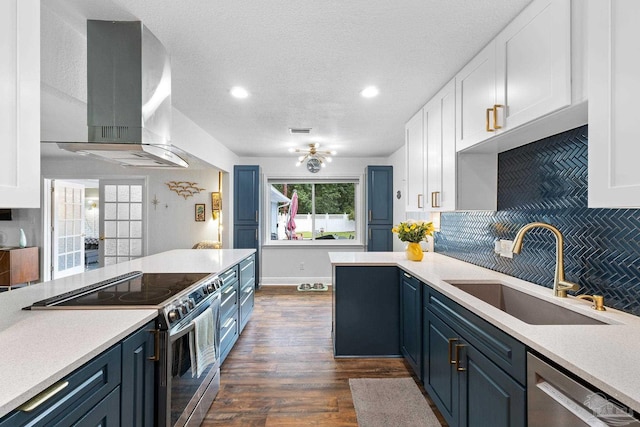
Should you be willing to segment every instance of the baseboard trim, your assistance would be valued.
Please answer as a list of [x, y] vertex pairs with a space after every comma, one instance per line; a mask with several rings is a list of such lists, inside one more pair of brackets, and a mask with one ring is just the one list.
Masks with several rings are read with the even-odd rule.
[[298, 285], [302, 283], [311, 283], [311, 284], [319, 282], [329, 285], [331, 284], [331, 277], [262, 277], [260, 283], [262, 285]]

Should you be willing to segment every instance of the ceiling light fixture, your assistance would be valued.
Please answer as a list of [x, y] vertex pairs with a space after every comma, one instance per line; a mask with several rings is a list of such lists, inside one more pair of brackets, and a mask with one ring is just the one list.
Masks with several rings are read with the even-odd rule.
[[369, 86], [364, 89], [360, 93], [362, 97], [367, 98], [371, 98], [376, 97], [379, 93], [379, 91], [377, 87], [373, 86]]
[[296, 167], [300, 166], [307, 159], [307, 169], [312, 172], [317, 172], [320, 167], [326, 167], [326, 163], [330, 163], [332, 160], [332, 156], [338, 153], [334, 150], [320, 151], [318, 149], [320, 145], [319, 143], [310, 143], [307, 148], [290, 148], [288, 152], [299, 153], [303, 153], [297, 158]]
[[236, 87], [231, 88], [230, 92], [232, 96], [236, 98], [241, 99], [248, 98], [249, 94], [247, 90], [239, 86], [234, 86]]

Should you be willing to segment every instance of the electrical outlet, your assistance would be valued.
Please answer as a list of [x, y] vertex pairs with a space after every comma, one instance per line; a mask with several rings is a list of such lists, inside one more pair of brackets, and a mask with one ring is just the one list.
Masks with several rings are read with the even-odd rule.
[[299, 267], [300, 270], [304, 270], [304, 262], [300, 262]]
[[509, 258], [513, 258], [513, 253], [511, 250], [513, 243], [513, 241], [509, 240], [500, 240], [500, 256]]

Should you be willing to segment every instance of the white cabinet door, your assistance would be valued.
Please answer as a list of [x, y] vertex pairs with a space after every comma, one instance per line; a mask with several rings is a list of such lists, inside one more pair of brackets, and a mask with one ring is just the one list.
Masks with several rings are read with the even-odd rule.
[[456, 76], [457, 133], [457, 139], [456, 143], [458, 151], [468, 148], [494, 135], [492, 109], [496, 102], [496, 74], [495, 41], [492, 41], [465, 66]]
[[456, 156], [455, 123], [455, 79], [446, 84], [429, 102], [424, 108], [425, 114], [427, 155], [427, 182], [428, 186], [427, 197], [427, 202], [430, 210], [434, 211], [451, 210], [456, 210]]
[[534, 2], [512, 21], [496, 38], [496, 88], [498, 123], [494, 125], [498, 133], [512, 129], [571, 104], [571, 9], [570, 0], [539, 0]]
[[405, 134], [407, 175], [406, 179], [407, 184], [406, 205], [406, 211], [420, 211], [424, 209], [425, 203], [424, 197], [425, 189], [425, 156], [423, 132], [423, 110], [421, 109], [409, 120], [405, 126]]
[[640, 169], [637, 164], [640, 157], [640, 145], [637, 140], [638, 126], [638, 101], [640, 97], [640, 58], [638, 47], [640, 36], [640, 0], [597, 0], [588, 3], [588, 17], [589, 121], [589, 150], [588, 155], [589, 207], [617, 208], [640, 207]]
[[0, 4], [0, 88], [0, 174], [0, 208], [36, 208], [40, 206], [40, 15], [40, 0], [2, 0]]

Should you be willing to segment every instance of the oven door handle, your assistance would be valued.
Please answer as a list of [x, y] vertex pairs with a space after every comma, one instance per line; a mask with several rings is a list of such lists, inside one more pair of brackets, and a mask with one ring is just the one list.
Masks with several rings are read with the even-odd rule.
[[193, 330], [194, 330], [195, 325], [192, 321], [189, 325], [178, 331], [169, 335], [169, 339], [171, 343], [175, 342], [177, 340]]

